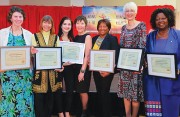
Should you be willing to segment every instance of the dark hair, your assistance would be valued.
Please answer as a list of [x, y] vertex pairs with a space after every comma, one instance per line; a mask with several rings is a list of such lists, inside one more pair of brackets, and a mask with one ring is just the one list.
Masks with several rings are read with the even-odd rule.
[[59, 38], [61, 37], [63, 33], [62, 28], [62, 24], [63, 24], [65, 20], [70, 20], [71, 24], [71, 29], [68, 33], [68, 39], [69, 37], [70, 41], [73, 41], [74, 37], [73, 32], [73, 23], [69, 17], [63, 17], [60, 22], [59, 26], [59, 30], [58, 34]]
[[78, 21], [84, 21], [86, 26], [87, 26], [87, 20], [85, 16], [81, 15], [77, 17], [76, 18], [74, 22], [75, 25], [77, 22]]
[[157, 9], [152, 13], [150, 21], [151, 25], [153, 29], [157, 29], [156, 24], [156, 20], [157, 14], [162, 13], [165, 15], [168, 20], [168, 27], [171, 27], [175, 26], [175, 17], [174, 13], [171, 9], [167, 8], [159, 8]]
[[50, 29], [50, 34], [55, 34], [55, 31], [54, 22], [51, 16], [50, 15], [47, 15], [43, 16], [43, 17], [40, 22], [39, 29], [40, 31], [44, 30], [42, 28], [42, 24], [44, 21], [47, 22], [51, 22], [52, 26], [51, 31]]
[[24, 10], [23, 12], [23, 8], [22, 10], [21, 8], [16, 6], [12, 6], [9, 11], [7, 18], [8, 22], [12, 23], [11, 20], [12, 16], [14, 12], [18, 12], [22, 14], [24, 21], [26, 17]]
[[100, 21], [99, 19], [97, 26], [97, 31], [99, 29], [99, 25], [102, 23], [105, 23], [109, 30], [111, 29], [111, 24], [109, 20], [107, 19], [101, 19]]

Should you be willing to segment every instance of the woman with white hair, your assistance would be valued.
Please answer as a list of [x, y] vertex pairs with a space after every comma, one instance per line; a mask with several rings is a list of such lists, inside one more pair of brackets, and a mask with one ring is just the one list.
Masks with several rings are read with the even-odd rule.
[[[118, 87], [118, 97], [123, 98], [124, 98], [124, 104], [126, 113], [126, 117], [137, 117], [138, 112], [140, 103], [144, 101], [143, 88], [142, 79], [143, 75], [142, 71], [140, 72], [134, 72], [126, 70], [122, 70], [121, 68], [120, 73], [120, 77]], [[146, 27], [144, 23], [136, 20], [137, 9], [137, 5], [133, 2], [129, 2], [125, 4], [123, 10], [125, 17], [128, 21], [128, 23], [122, 27], [120, 42], [120, 47], [127, 48], [145, 48], [146, 42]], [[132, 115], [131, 112], [131, 104], [132, 106]]]

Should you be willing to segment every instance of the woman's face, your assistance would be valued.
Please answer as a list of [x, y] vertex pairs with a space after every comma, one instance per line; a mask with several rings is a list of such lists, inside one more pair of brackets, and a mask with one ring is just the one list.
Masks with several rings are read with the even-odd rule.
[[71, 21], [69, 20], [64, 20], [64, 21], [61, 27], [63, 32], [67, 33], [71, 30], [72, 26], [71, 25]]
[[84, 33], [86, 29], [86, 25], [84, 21], [82, 19], [80, 22], [80, 20], [76, 22], [76, 29], [78, 32], [79, 33]]
[[12, 23], [12, 25], [17, 26], [21, 26], [23, 22], [24, 19], [22, 14], [19, 12], [14, 12], [12, 15], [11, 19], [10, 19]]
[[47, 32], [51, 30], [52, 26], [52, 25], [51, 21], [43, 21], [42, 23], [42, 27], [43, 31]]
[[135, 11], [132, 9], [126, 9], [125, 12], [125, 18], [129, 21], [134, 20], [136, 16], [137, 12], [136, 14]]
[[164, 29], [168, 28], [168, 20], [166, 16], [165, 17], [164, 13], [158, 13], [155, 20], [156, 26], [158, 29]]
[[98, 32], [100, 36], [105, 36], [109, 31], [108, 27], [107, 27], [106, 23], [102, 22], [102, 24], [101, 22], [98, 28]]

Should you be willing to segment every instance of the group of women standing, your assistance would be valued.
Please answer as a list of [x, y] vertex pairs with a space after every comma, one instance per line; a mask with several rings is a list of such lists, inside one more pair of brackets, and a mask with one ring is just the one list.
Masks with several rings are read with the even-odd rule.
[[[145, 23], [136, 20], [137, 6], [134, 2], [130, 2], [124, 5], [123, 11], [128, 23], [122, 27], [121, 33], [120, 44], [119, 45], [116, 37], [109, 34], [111, 27], [110, 21], [106, 19], [99, 20], [97, 25], [98, 35], [92, 38], [86, 31], [87, 21], [86, 17], [82, 16], [77, 17], [74, 22], [78, 34], [74, 37], [72, 28], [73, 24], [70, 18], [64, 16], [60, 22], [58, 35], [55, 34], [54, 23], [52, 17], [48, 15], [46, 15], [42, 18], [40, 23], [39, 32], [33, 35], [28, 31], [22, 28], [22, 24], [25, 18], [24, 12], [21, 8], [13, 6], [10, 10], [8, 16], [8, 20], [11, 24], [10, 27], [0, 30], [0, 46], [23, 46], [46, 47], [59, 47], [62, 41], [85, 43], [85, 51], [83, 63], [82, 65], [68, 62], [63, 63], [62, 69], [48, 70], [40, 70], [28, 69], [20, 70], [0, 71], [1, 72], [0, 76], [2, 88], [2, 99], [0, 102], [0, 117], [17, 117], [15, 116], [23, 117], [50, 117], [54, 108], [60, 117], [70, 117], [70, 112], [73, 96], [73, 91], [76, 90], [80, 95], [82, 106], [82, 112], [81, 117], [87, 117], [88, 115], [87, 111], [88, 103], [88, 90], [89, 92], [91, 73], [88, 67], [89, 62], [90, 50], [115, 50], [115, 64], [117, 64], [119, 51], [119, 47], [128, 48], [144, 48], [149, 53], [173, 53], [177, 55], [177, 65], [180, 70], [180, 32], [172, 27], [175, 25], [174, 14], [170, 9], [164, 8], [155, 10], [152, 14], [150, 22], [154, 31], [147, 35], [146, 34], [146, 27]], [[146, 115], [150, 117], [162, 116], [165, 117], [178, 117], [180, 106], [180, 79], [178, 74], [177, 80], [172, 80], [161, 77], [149, 76], [147, 73], [146, 59], [140, 72], [134, 72], [121, 69], [119, 70], [118, 97], [124, 98], [124, 104], [126, 113], [126, 117], [137, 117], [140, 103], [141, 102], [145, 101]], [[93, 75], [97, 91], [98, 109], [98, 113], [97, 117], [111, 117], [111, 107], [110, 88], [114, 73], [112, 73], [101, 71], [93, 71]], [[62, 100], [62, 81], [64, 77], [66, 91], [65, 96], [65, 100]], [[32, 47], [32, 54], [36, 54], [38, 51]], [[65, 107], [61, 106], [64, 102]]]

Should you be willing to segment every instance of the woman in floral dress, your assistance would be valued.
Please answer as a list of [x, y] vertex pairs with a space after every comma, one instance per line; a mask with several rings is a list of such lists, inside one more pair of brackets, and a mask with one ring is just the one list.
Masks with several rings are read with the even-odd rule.
[[[143, 88], [142, 80], [143, 74], [144, 73], [138, 72], [133, 72], [125, 70], [121, 70], [120, 73], [120, 77], [118, 96], [122, 98], [124, 98], [124, 104], [126, 112], [126, 117], [137, 117], [139, 106], [141, 104], [139, 103], [144, 101]], [[120, 47], [129, 48], [145, 48], [146, 42], [146, 27], [144, 23], [136, 20], [135, 18], [137, 13], [137, 5], [133, 2], [129, 2], [124, 6], [123, 11], [127, 20], [128, 20], [128, 24], [127, 24], [122, 27], [120, 43]], [[131, 104], [132, 106], [132, 115], [131, 112]]]
[[[0, 77], [2, 88], [2, 99], [0, 102], [0, 117], [34, 117], [33, 99], [32, 86], [32, 82], [31, 84], [32, 78], [32, 74], [30, 70], [31, 69], [24, 69], [22, 70], [18, 70], [0, 71]], [[14, 6], [10, 9], [8, 16], [8, 21], [12, 24], [10, 27], [0, 30], [0, 46], [30, 46], [31, 44], [31, 38], [32, 34], [28, 31], [22, 28], [21, 26], [25, 18], [25, 16], [24, 12], [21, 8]]]

